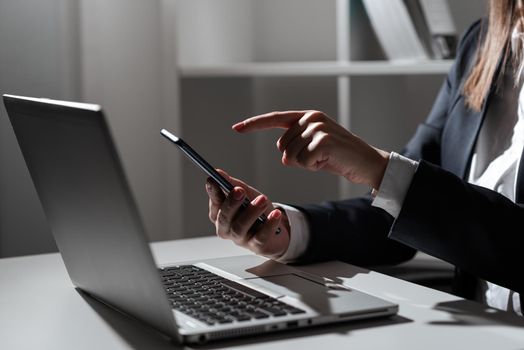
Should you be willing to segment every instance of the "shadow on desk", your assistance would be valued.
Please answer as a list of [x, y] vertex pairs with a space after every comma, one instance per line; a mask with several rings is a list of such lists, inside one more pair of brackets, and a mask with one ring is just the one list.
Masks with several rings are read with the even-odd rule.
[[453, 294], [452, 284], [455, 276], [455, 266], [441, 260], [422, 253], [418, 252], [414, 258], [398, 265], [390, 266], [384, 266], [374, 267], [373, 270], [391, 276], [414, 283], [427, 287], [449, 293]]
[[[96, 300], [85, 293], [77, 289], [78, 293], [93, 310], [133, 349], [187, 349], [192, 347], [186, 346], [172, 342], [168, 337], [157, 331], [148, 327], [143, 323], [124, 314]], [[229, 340], [222, 340], [202, 345], [190, 345], [196, 349], [212, 349], [233, 346], [254, 344], [264, 342], [270, 342], [296, 338], [311, 337], [326, 334], [334, 334], [347, 335], [356, 330], [402, 324], [413, 321], [409, 319], [398, 315], [392, 317], [364, 320], [350, 321], [336, 324], [316, 326], [308, 328], [284, 331], [240, 338], [233, 338]]]
[[455, 301], [445, 302], [437, 304], [434, 308], [436, 310], [447, 312], [453, 317], [453, 320], [445, 321], [437, 321], [429, 322], [429, 324], [436, 325], [472, 326], [482, 326], [491, 325], [512, 326], [522, 328], [524, 329], [524, 317], [519, 316], [506, 311], [502, 311], [468, 300], [457, 300]]
[[79, 294], [85, 301], [131, 348], [136, 349], [184, 349], [185, 347], [172, 342], [170, 338], [152, 328], [148, 328], [143, 322], [132, 318], [100, 302], [78, 289], [76, 289]]

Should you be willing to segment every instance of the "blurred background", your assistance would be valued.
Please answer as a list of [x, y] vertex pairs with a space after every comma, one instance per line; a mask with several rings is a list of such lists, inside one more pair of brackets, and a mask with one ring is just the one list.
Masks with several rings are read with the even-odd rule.
[[[104, 109], [149, 237], [151, 241], [213, 235], [214, 229], [207, 217], [207, 197], [204, 190], [205, 176], [159, 136], [159, 129], [167, 128], [180, 135], [215, 166], [249, 182], [275, 201], [290, 203], [306, 203], [359, 195], [368, 189], [349, 185], [330, 175], [283, 167], [275, 144], [280, 132], [265, 132], [254, 135], [238, 135], [231, 131], [231, 124], [248, 116], [273, 110], [302, 109], [321, 109], [377, 147], [399, 151], [426, 115], [451, 63], [446, 61], [394, 63], [386, 60], [360, 0], [0, 0], [0, 94], [12, 94], [96, 103]], [[2, 103], [0, 107], [0, 257], [4, 257], [56, 251], [52, 236]], [[449, 0], [456, 29], [461, 33], [485, 12], [486, 0]]]

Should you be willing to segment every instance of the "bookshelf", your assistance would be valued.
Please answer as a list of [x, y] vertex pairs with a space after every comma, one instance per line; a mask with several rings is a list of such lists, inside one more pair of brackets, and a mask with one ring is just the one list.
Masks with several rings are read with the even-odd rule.
[[[254, 185], [275, 201], [301, 203], [356, 196], [368, 190], [322, 173], [308, 173], [299, 169], [283, 167], [274, 144], [281, 132], [271, 131], [249, 135], [237, 135], [229, 128], [233, 123], [248, 116], [273, 110], [298, 109], [320, 109], [336, 119], [343, 125], [376, 146], [399, 151], [417, 126], [427, 115], [444, 77], [453, 63], [449, 60], [437, 60], [392, 62], [385, 59], [368, 21], [360, 0], [177, 0], [177, 31], [178, 67], [181, 108], [180, 133], [215, 165]], [[209, 232], [209, 223], [202, 219], [208, 215], [202, 175], [188, 163], [182, 169], [183, 199], [186, 212], [183, 227], [189, 237]], [[450, 2], [460, 32], [483, 13], [485, 0], [474, 0], [467, 2]], [[219, 144], [208, 140], [220, 140]]]

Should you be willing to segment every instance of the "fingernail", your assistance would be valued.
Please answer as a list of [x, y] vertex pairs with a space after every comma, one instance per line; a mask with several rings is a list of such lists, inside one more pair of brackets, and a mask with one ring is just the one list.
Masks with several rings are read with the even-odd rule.
[[244, 122], [241, 122], [234, 124], [232, 127], [233, 130], [238, 131], [242, 130], [245, 126]]
[[268, 219], [281, 219], [279, 218], [283, 215], [282, 214], [280, 210], [275, 210], [273, 211], [269, 214]]
[[267, 199], [264, 195], [262, 195], [258, 197], [251, 203], [256, 206], [260, 206], [264, 204], [266, 204], [265, 203]]
[[211, 193], [212, 189], [211, 184], [207, 182], [206, 181], [205, 187], [207, 191], [207, 192]]
[[240, 188], [235, 188], [233, 191], [233, 198], [236, 200], [242, 200], [244, 196], [244, 191]]

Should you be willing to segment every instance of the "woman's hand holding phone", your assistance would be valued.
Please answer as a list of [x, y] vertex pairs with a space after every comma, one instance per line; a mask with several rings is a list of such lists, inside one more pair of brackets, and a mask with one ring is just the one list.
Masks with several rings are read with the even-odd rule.
[[[209, 197], [209, 218], [215, 226], [217, 236], [231, 240], [236, 244], [251, 250], [255, 253], [275, 259], [283, 255], [286, 251], [289, 244], [289, 226], [285, 213], [275, 208], [269, 199], [257, 190], [240, 180], [233, 178], [223, 171], [218, 170], [230, 183], [234, 185], [234, 189], [226, 196], [214, 179], [208, 178], [205, 186]], [[261, 214], [266, 214], [267, 218], [266, 222], [256, 226], [256, 232], [251, 231], [252, 226]], [[250, 205], [245, 208], [241, 208], [243, 202], [246, 197], [250, 199]], [[274, 235], [278, 228], [282, 231], [279, 235]]]

